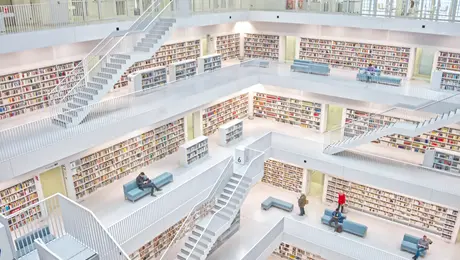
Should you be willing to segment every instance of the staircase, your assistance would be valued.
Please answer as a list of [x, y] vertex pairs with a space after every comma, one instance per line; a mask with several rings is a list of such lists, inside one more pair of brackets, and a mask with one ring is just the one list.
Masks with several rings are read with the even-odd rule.
[[374, 129], [363, 134], [348, 138], [347, 136], [346, 139], [328, 145], [323, 151], [324, 153], [332, 155], [357, 146], [369, 143], [382, 137], [397, 134], [414, 137], [422, 134], [460, 121], [460, 109], [456, 109], [451, 111], [416, 124], [400, 122], [393, 123], [379, 128]]
[[[160, 18], [161, 14], [170, 6], [173, 1], [171, 1], [159, 12], [155, 11], [162, 1], [156, 0], [136, 21], [121, 38], [112, 37], [108, 39], [104, 39], [87, 57], [89, 59], [97, 57], [96, 64], [85, 70], [85, 76], [76, 84], [65, 95], [59, 102], [58, 108], [53, 111], [53, 117], [52, 122], [56, 125], [67, 128], [80, 124], [84, 120], [94, 107], [92, 105], [98, 103], [113, 87], [127, 69], [136, 62], [148, 59], [160, 48], [171, 32], [176, 20], [169, 18]], [[89, 64], [92, 62], [82, 61], [83, 64]]]
[[198, 260], [206, 259], [207, 255], [218, 238], [230, 227], [238, 212], [252, 185], [253, 180], [251, 178], [235, 173], [233, 174], [218, 198], [210, 214], [197, 223], [187, 238], [184, 245], [178, 254], [176, 259], [182, 260], [191, 259]]

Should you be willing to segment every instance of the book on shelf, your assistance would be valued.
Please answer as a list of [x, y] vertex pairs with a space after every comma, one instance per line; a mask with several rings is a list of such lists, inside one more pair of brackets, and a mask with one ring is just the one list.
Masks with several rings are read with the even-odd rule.
[[217, 131], [220, 126], [235, 119], [242, 119], [246, 117], [248, 112], [248, 93], [240, 95], [211, 106], [204, 109], [202, 113], [202, 121], [203, 135], [208, 136], [212, 134]]
[[460, 91], [460, 71], [444, 70], [437, 70], [432, 73], [431, 84], [433, 89], [439, 89], [453, 91]]
[[162, 45], [158, 51], [156, 51], [152, 58], [134, 63], [121, 77], [119, 81], [115, 84], [114, 88], [116, 89], [122, 87], [128, 86], [128, 75], [140, 70], [148, 69], [157, 67], [162, 66], [168, 67], [170, 64], [186, 60], [197, 59], [201, 54], [201, 44], [199, 38], [198, 40], [194, 40]]
[[308, 101], [274, 95], [256, 92], [253, 99], [254, 100], [253, 105], [254, 116], [259, 118], [272, 119], [278, 122], [280, 122], [320, 131], [321, 123], [322, 104]]
[[180, 154], [180, 164], [183, 166], [188, 166], [193, 163], [208, 156], [209, 154], [208, 137], [204, 136], [200, 136], [180, 146], [179, 150]]
[[452, 52], [440, 51], [437, 60], [436, 69], [441, 70], [460, 71], [460, 53]]
[[240, 55], [240, 35], [241, 34], [237, 33], [236, 34], [232, 34], [219, 36], [216, 37], [216, 47], [217, 53], [221, 54], [222, 58], [223, 61], [238, 58]]
[[452, 174], [459, 175], [460, 177], [460, 153], [444, 149], [435, 148], [433, 149], [428, 149], [425, 153], [423, 163], [424, 166], [448, 172]]
[[352, 182], [336, 177], [328, 176], [327, 181], [325, 197], [325, 201], [329, 203], [336, 203], [337, 193], [344, 192], [347, 196], [346, 206], [350, 208], [388, 220], [429, 232], [449, 241], [455, 241], [456, 237], [454, 235], [456, 232], [455, 228], [458, 218], [458, 210], [417, 199], [412, 198], [401, 194], [382, 190], [364, 185]]
[[222, 67], [221, 60], [221, 54], [212, 54], [200, 57], [197, 59], [198, 73], [211, 72]]
[[304, 169], [296, 166], [278, 161], [277, 160], [269, 159], [264, 164], [264, 175], [262, 178], [262, 182], [264, 182], [280, 188], [298, 193], [303, 193], [304, 191], [305, 180]]
[[[454, 128], [444, 127], [423, 134], [415, 137], [412, 137], [396, 134], [379, 138], [376, 142], [387, 146], [420, 153], [425, 153], [426, 150], [430, 148], [442, 148], [454, 151], [459, 151], [460, 147], [460, 130]], [[346, 109], [344, 132], [344, 137], [352, 137], [391, 123], [398, 122], [404, 122], [416, 124], [420, 122], [417, 121], [404, 119], [396, 117], [381, 115], [373, 113], [351, 109]]]
[[169, 65], [169, 79], [170, 81], [174, 81], [184, 79], [186, 79], [196, 74], [197, 74], [197, 63], [195, 59], [189, 59], [191, 60], [186, 60], [174, 63]]
[[316, 62], [327, 63], [336, 68], [356, 70], [360, 68], [366, 67], [370, 64], [381, 70], [383, 74], [392, 76], [403, 77], [407, 77], [411, 52], [410, 48], [406, 47], [364, 43], [356, 42], [330, 40], [310, 38], [303, 38], [302, 36], [300, 43], [299, 59], [310, 60]]
[[163, 86], [167, 83], [167, 72], [166, 67], [162, 66], [150, 69], [147, 69], [135, 72], [129, 75], [129, 80], [133, 86], [133, 89], [137, 92], [144, 90], [152, 90], [157, 89]]
[[[0, 191], [0, 213], [6, 217], [11, 217], [8, 224], [11, 231], [12, 231], [34, 220], [41, 218], [41, 214], [40, 206], [38, 205], [31, 207], [29, 207], [39, 202], [39, 198], [35, 182], [36, 181], [32, 178], [16, 184]], [[30, 208], [18, 215], [14, 214], [28, 207]]]
[[311, 253], [303, 249], [301, 249], [297, 247], [284, 242], [283, 242], [279, 245], [278, 249], [277, 247], [273, 253], [273, 254], [281, 257], [285, 259], [307, 260], [326, 260], [323, 258], [319, 255]]
[[[42, 109], [50, 106], [56, 104], [57, 100], [65, 96], [70, 89], [84, 77], [84, 71], [80, 64], [79, 60], [70, 62], [22, 71], [0, 76], [0, 120]], [[55, 89], [65, 78], [67, 82], [62, 82], [59, 90]]]
[[279, 58], [279, 48], [280, 40], [279, 36], [275, 35], [255, 34], [246, 34], [244, 38], [244, 56], [251, 59], [253, 58], [257, 58], [277, 61]]
[[159, 160], [169, 155], [178, 151], [180, 145], [185, 142], [184, 119], [182, 118], [126, 140], [71, 162], [72, 177], [77, 199], [83, 198], [103, 187]]
[[240, 119], [236, 119], [220, 126], [219, 129], [219, 144], [223, 146], [230, 144], [242, 139], [243, 135], [243, 121]]

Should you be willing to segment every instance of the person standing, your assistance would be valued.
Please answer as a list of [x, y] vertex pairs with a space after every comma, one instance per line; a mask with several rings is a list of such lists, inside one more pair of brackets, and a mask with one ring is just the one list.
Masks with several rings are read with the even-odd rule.
[[331, 226], [332, 227], [331, 223], [334, 222], [334, 231], [337, 231], [339, 224], [339, 222], [342, 216], [338, 208], [336, 210], [332, 212], [332, 216], [328, 223], [330, 227]]
[[344, 213], [344, 206], [346, 202], [346, 196], [344, 192], [342, 191], [340, 191], [338, 195], [338, 209], [337, 207], [338, 211], [340, 208], [340, 212], [343, 213]]
[[145, 174], [146, 173], [142, 172], [137, 176], [136, 181], [136, 183], [139, 189], [143, 190], [146, 188], [151, 188], [151, 196], [154, 196], [155, 198], [154, 191], [154, 190], [161, 191], [161, 189], [156, 186]]
[[307, 201], [306, 196], [305, 194], [301, 194], [300, 198], [298, 200], [298, 205], [300, 209], [300, 213], [299, 216], [304, 216], [305, 214], [305, 207], [308, 203], [308, 199]]
[[421, 254], [421, 253], [429, 249], [429, 245], [433, 243], [432, 242], [425, 234], [421, 239], [419, 239], [417, 247], [418, 248], [416, 254], [411, 258], [415, 260], [419, 258]]

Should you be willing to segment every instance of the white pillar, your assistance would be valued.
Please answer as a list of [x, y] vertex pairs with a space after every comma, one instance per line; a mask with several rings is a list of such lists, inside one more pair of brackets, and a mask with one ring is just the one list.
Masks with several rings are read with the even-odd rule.
[[14, 246], [12, 242], [8, 226], [4, 226], [1, 222], [0, 225], [0, 244], [1, 246], [0, 251], [1, 249], [0, 256], [0, 260], [9, 260], [14, 259], [13, 254]]

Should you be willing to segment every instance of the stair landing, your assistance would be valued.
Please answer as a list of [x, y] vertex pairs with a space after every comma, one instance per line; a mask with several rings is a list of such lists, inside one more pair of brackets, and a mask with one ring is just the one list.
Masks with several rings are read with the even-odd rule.
[[216, 215], [213, 217], [214, 214], [210, 213], [200, 221], [196, 224], [199, 226], [205, 228], [207, 227], [207, 231], [208, 230], [212, 232], [217, 233], [218, 230], [227, 223], [228, 223], [228, 220], [226, 220]]

